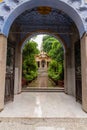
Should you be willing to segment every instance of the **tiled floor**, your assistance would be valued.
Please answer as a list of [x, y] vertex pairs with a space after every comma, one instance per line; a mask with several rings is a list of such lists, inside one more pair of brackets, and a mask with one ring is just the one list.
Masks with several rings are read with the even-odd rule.
[[44, 93], [44, 92], [42, 93], [38, 92], [40, 93], [32, 92], [25, 92], [15, 96], [15, 98], [14, 102], [13, 102], [6, 104], [4, 110], [0, 113], [0, 117], [23, 117], [36, 118], [40, 117], [45, 118], [43, 117], [50, 118], [55, 118], [53, 117], [58, 118], [63, 117], [67, 118], [68, 117], [72, 117], [74, 118], [79, 117], [83, 118], [87, 117], [87, 114], [82, 110], [81, 105], [77, 102], [76, 102], [74, 97], [67, 95], [64, 93], [56, 93], [58, 92], [50, 93]]

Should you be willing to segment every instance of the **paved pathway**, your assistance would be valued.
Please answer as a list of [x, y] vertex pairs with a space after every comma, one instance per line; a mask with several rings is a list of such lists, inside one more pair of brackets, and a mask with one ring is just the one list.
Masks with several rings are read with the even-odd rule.
[[44, 70], [39, 70], [38, 72], [38, 76], [36, 80], [35, 80], [30, 83], [29, 84], [27, 87], [28, 88], [56, 88], [59, 86], [55, 86], [57, 85], [50, 79], [48, 77], [47, 69], [42, 69]]

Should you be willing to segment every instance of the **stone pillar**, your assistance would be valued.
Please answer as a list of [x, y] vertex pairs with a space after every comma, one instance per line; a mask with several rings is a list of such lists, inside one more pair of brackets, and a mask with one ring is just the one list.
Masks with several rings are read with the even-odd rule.
[[42, 68], [42, 65], [40, 60], [40, 68]]
[[65, 67], [64, 65], [65, 72], [64, 74], [65, 78], [64, 76], [65, 80], [64, 78], [65, 88], [65, 93], [72, 95], [71, 94], [71, 90], [72, 92], [71, 87], [71, 79], [72, 81], [71, 76], [71, 52], [70, 48], [68, 48], [65, 54], [65, 58], [64, 56], [65, 60]]
[[45, 70], [47, 67], [47, 61], [45, 61]]
[[82, 37], [81, 42], [81, 62], [82, 76], [82, 104], [83, 110], [87, 112], [87, 34], [86, 34]]
[[19, 82], [18, 87], [19, 85], [19, 89], [18, 93], [21, 93], [22, 87], [22, 52], [20, 50], [19, 55]]
[[1, 35], [0, 36], [0, 111], [3, 110], [4, 106], [4, 101], [5, 87], [5, 81], [6, 67], [6, 61], [7, 47], [7, 38], [5, 36]]
[[71, 95], [74, 95], [72, 96], [76, 97], [76, 87], [75, 74], [75, 51], [74, 42], [72, 42], [71, 49], [71, 92], [72, 90]]
[[46, 70], [48, 67], [48, 61], [46, 61]]
[[67, 83], [67, 53], [65, 51], [64, 56], [64, 88], [66, 95], [68, 93], [67, 90], [68, 92]]
[[65, 93], [67, 93], [67, 94], [75, 96], [75, 69], [74, 58], [74, 54], [73, 47], [72, 49], [71, 47], [67, 49], [64, 56], [64, 62], [65, 60], [64, 69], [64, 81]]
[[18, 94], [18, 81], [19, 83], [18, 78], [19, 80], [18, 73], [18, 67], [15, 67], [15, 76], [14, 89], [14, 94]]
[[15, 80], [14, 93], [17, 94], [21, 93], [22, 85], [22, 81], [21, 83], [22, 79], [22, 53], [20, 48], [21, 47], [17, 45], [16, 48], [15, 62]]
[[37, 68], [40, 68], [40, 61], [38, 61], [39, 63], [39, 67]]

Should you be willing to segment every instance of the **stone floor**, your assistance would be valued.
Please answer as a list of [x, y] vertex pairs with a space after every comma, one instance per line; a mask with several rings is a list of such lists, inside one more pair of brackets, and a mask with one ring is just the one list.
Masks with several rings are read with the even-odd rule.
[[45, 93], [27, 92], [19, 95], [16, 95], [15, 98], [14, 102], [9, 102], [9, 103], [5, 105], [5, 109], [0, 113], [0, 130], [87, 130], [87, 114], [81, 109], [81, 105], [77, 102], [75, 100], [72, 96], [67, 95], [63, 93], [56, 93], [58, 92], [50, 93]]
[[44, 118], [73, 118], [79, 117], [77, 118], [87, 118], [87, 114], [82, 110], [81, 106], [82, 105], [77, 102], [76, 102], [74, 97], [67, 95], [64, 93], [58, 93], [56, 92], [52, 93], [48, 92], [50, 93], [42, 92], [44, 93], [29, 92], [25, 92], [15, 96], [14, 102], [9, 102], [11, 103], [6, 104], [4, 110], [0, 113], [0, 117], [17, 117], [34, 118], [39, 118], [37, 117]]
[[46, 118], [39, 118], [35, 119], [35, 118], [30, 119], [26, 118], [12, 118], [14, 119], [10, 118], [12, 119], [8, 118], [3, 119], [5, 118], [1, 119], [0, 120], [0, 130], [87, 130], [87, 119], [83, 119], [79, 118], [76, 119], [72, 118], [60, 118], [62, 119], [56, 118], [57, 119], [50, 118], [52, 119]]

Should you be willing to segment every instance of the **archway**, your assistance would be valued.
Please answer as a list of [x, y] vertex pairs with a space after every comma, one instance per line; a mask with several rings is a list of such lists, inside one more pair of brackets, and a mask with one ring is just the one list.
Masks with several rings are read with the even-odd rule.
[[[75, 10], [77, 9], [76, 8], [78, 5], [78, 9], [79, 7], [82, 3], [83, 6], [85, 4], [80, 2], [77, 3], [79, 4], [75, 5], [75, 9], [73, 6], [70, 5], [74, 2], [71, 2], [70, 0], [66, 2], [67, 1], [57, 1], [57, 0], [55, 1], [51, 0], [51, 2], [49, 2], [45, 0], [46, 1], [41, 1], [37, 0], [37, 2], [36, 2], [32, 0], [29, 1], [27, 0], [26, 1], [22, 3], [23, 2], [18, 2], [19, 4], [20, 5], [16, 6], [16, 8], [12, 10], [10, 9], [10, 4], [8, 7], [10, 11], [12, 11], [10, 15], [9, 13], [8, 16], [6, 19], [2, 29], [2, 33], [6, 35], [7, 36], [8, 36], [10, 28], [13, 22], [18, 16], [24, 12], [29, 9], [32, 10], [32, 8], [38, 7], [42, 7], [45, 6], [61, 10], [66, 13], [69, 17], [71, 17], [76, 25], [79, 31], [80, 37], [82, 36], [85, 31], [85, 28], [84, 23], [81, 16], [80, 15], [79, 11], [80, 9]], [[69, 10], [71, 11], [68, 11]]]
[[[28, 47], [30, 42], [30, 45], [36, 43], [33, 43], [33, 40], [38, 42], [35, 44], [39, 45], [39, 51], [39, 54], [36, 54], [35, 59], [38, 65], [37, 78], [32, 78], [35, 80], [30, 79], [29, 83], [26, 85], [26, 82], [25, 83], [25, 85], [21, 86], [23, 87], [23, 90], [32, 90], [33, 87], [33, 91], [35, 90], [46, 91], [50, 90], [51, 91], [58, 91], [59, 88], [62, 91], [60, 92], [64, 91], [64, 72], [63, 74], [64, 66], [64, 58], [65, 48], [64, 44], [62, 40], [58, 40], [59, 37], [55, 34], [51, 34], [51, 32], [48, 33], [47, 31], [41, 31], [39, 32], [34, 33], [36, 32], [32, 33], [34, 34], [29, 35], [21, 45], [22, 49], [26, 46], [27, 48], [25, 49], [29, 50]], [[43, 38], [45, 38], [46, 37], [50, 40], [50, 44], [49, 51], [46, 51], [49, 49], [45, 50], [47, 49], [43, 47]], [[52, 76], [49, 74], [52, 72], [52, 68], [50, 64], [49, 63], [53, 64], [54, 61], [56, 66], [54, 66], [53, 73], [54, 71], [54, 76]], [[54, 43], [55, 41], [54, 46], [56, 49], [58, 45], [59, 45], [58, 49], [54, 52], [53, 51], [53, 49], [51, 49], [53, 41]], [[53, 56], [51, 56], [47, 53], [50, 51], [52, 51], [53, 52]], [[25, 81], [26, 81], [26, 75], [23, 73], [24, 74], [23, 77], [23, 81]], [[59, 67], [57, 66], [60, 66], [60, 73], [58, 77], [58, 75]], [[61, 50], [61, 53], [58, 57], [59, 52], [57, 51], [60, 50]], [[23, 63], [25, 63], [24, 60], [25, 62], [25, 56], [23, 59]], [[40, 43], [40, 45], [39, 42], [39, 38], [41, 39]], [[48, 42], [45, 44], [47, 47]], [[49, 67], [51, 67], [50, 71], [49, 68]], [[34, 70], [31, 67], [32, 71]], [[38, 41], [36, 40], [34, 39], [38, 39]], [[35, 49], [37, 50], [37, 46]], [[28, 64], [28, 66], [30, 65], [32, 64]], [[25, 52], [23, 51], [24, 52], [23, 54], [23, 56]], [[24, 67], [25, 64], [23, 64]], [[49, 70], [50, 73], [48, 73]], [[59, 81], [57, 80], [58, 78], [59, 80]], [[56, 55], [54, 54], [57, 53]], [[24, 72], [26, 71], [21, 71]], [[44, 83], [43, 81], [44, 78]], [[31, 73], [30, 75], [32, 75]], [[41, 38], [40, 37], [41, 35]], [[59, 48], [60, 46], [60, 49]]]
[[[49, 32], [53, 32], [55, 36], [59, 36], [57, 35], [59, 34], [62, 40], [61, 40], [66, 42], [63, 42], [64, 47], [68, 49], [65, 51], [65, 53], [70, 53], [66, 56], [68, 56], [68, 60], [66, 61], [67, 66], [65, 74], [66, 75], [65, 82], [66, 82], [65, 85], [66, 86], [65, 91], [67, 93], [75, 96], [75, 78], [76, 77], [72, 77], [73, 73], [75, 76], [75, 69], [74, 62], [73, 64], [74, 60], [73, 58], [73, 62], [70, 59], [71, 55], [71, 46], [75, 47], [73, 42], [75, 42], [79, 39], [79, 35], [78, 30], [75, 25], [71, 18], [66, 14], [63, 11], [57, 10], [53, 8], [43, 6], [43, 8], [41, 5], [40, 9], [41, 7], [40, 13], [38, 9], [39, 7], [33, 8], [32, 10], [28, 10], [26, 11], [17, 18], [14, 22], [10, 30], [9, 37], [9, 41], [15, 41], [18, 47], [17, 48], [19, 53], [20, 46], [17, 43], [19, 39], [19, 42], [26, 37], [27, 34], [31, 35], [34, 31], [36, 32], [41, 29], [45, 31], [43, 31], [44, 33], [47, 29], [48, 27]], [[18, 80], [18, 86], [20, 83], [19, 94], [21, 91], [21, 81], [19, 77], [21, 77], [21, 69], [19, 68], [17, 73], [19, 73]], [[20, 64], [19, 62], [20, 60], [21, 63], [21, 57], [18, 56], [19, 54], [15, 53], [17, 54], [16, 62], [17, 66], [20, 66]], [[71, 43], [70, 44], [71, 39], [69, 38], [73, 37], [73, 33], [77, 34], [76, 35], [74, 41]], [[46, 14], [43, 14], [43, 10], [46, 10], [47, 7], [47, 10], [50, 10], [50, 12]], [[36, 19], [34, 20], [32, 25], [32, 20], [31, 15], [35, 13], [35, 15], [33, 15], [33, 19]], [[60, 26], [57, 31], [55, 28], [57, 28], [60, 24]], [[55, 19], [53, 23], [51, 25], [51, 23], [53, 19]], [[46, 22], [45, 23], [42, 21], [46, 20]], [[28, 21], [27, 17], [28, 15], [29, 19]], [[52, 25], [55, 24], [55, 25], [53, 28]], [[15, 83], [16, 81], [18, 79], [15, 79]], [[71, 80], [72, 82], [72, 87], [71, 84]], [[49, 18], [50, 16], [50, 20], [49, 22]], [[57, 22], [59, 19], [59, 23]], [[17, 58], [19, 57], [19, 61]], [[73, 69], [72, 71], [72, 67], [73, 65]], [[14, 72], [13, 70], [13, 74], [14, 76]], [[56, 20], [55, 18], [56, 15]], [[36, 18], [35, 16], [36, 14]], [[27, 24], [28, 22], [28, 26]], [[30, 23], [30, 27], [29, 25]], [[66, 51], [68, 50], [68, 52]], [[74, 53], [73, 51], [72, 53]], [[69, 65], [69, 69], [68, 67]], [[17, 77], [16, 75], [15, 77]], [[73, 80], [71, 79], [73, 78]]]
[[[49, 31], [52, 31], [56, 33], [60, 34], [63, 40], [64, 39], [67, 44], [66, 43], [67, 48], [66, 55], [65, 54], [66, 63], [65, 65], [67, 69], [66, 72], [66, 89], [66, 93], [71, 94], [75, 96], [75, 71], [74, 56], [74, 45], [81, 37], [85, 31], [85, 28], [82, 19], [77, 11], [75, 10], [67, 4], [61, 1], [55, 1], [49, 2], [51, 3], [45, 1], [43, 2], [35, 2], [34, 4], [34, 1], [27, 1], [22, 4], [13, 11], [6, 20], [3, 27], [2, 31], [3, 35], [4, 33], [7, 37], [8, 33], [9, 33], [9, 37], [8, 40], [12, 42], [11, 43], [15, 42], [16, 48], [16, 50], [17, 54], [19, 50], [19, 55], [21, 55], [21, 51], [19, 46], [18, 43], [25, 37], [27, 33], [30, 33], [34, 31], [40, 30], [40, 29], [44, 30], [49, 29]], [[55, 12], [56, 14], [57, 15], [61, 17], [60, 22], [63, 17], [63, 21], [62, 26], [64, 22], [65, 24], [66, 25], [62, 28], [58, 26], [58, 19], [53, 23], [53, 26], [55, 22], [56, 22], [56, 26], [55, 27], [54, 25], [52, 29], [50, 25], [49, 27], [50, 24], [48, 19], [47, 22], [48, 24], [46, 27], [46, 23], [43, 23], [44, 26], [43, 26], [39, 24], [39, 26], [36, 26], [34, 20], [33, 23], [35, 25], [34, 30], [30, 25], [28, 29], [30, 30], [31, 27], [31, 31], [31, 32], [22, 32], [26, 30], [26, 27], [23, 27], [23, 24], [22, 22], [20, 27], [21, 17], [23, 21], [24, 20], [23, 17], [24, 14], [20, 15], [20, 14], [24, 12], [25, 14], [26, 16], [28, 13], [30, 17], [34, 11], [35, 12], [38, 13], [38, 7], [39, 7], [43, 8], [41, 10], [48, 8], [48, 10], [51, 9], [51, 13], [50, 11], [47, 15], [49, 16], [45, 17], [44, 16], [47, 16], [40, 13], [38, 14], [43, 16], [42, 17], [38, 17], [41, 18], [38, 20], [42, 20], [50, 16], [49, 18], [51, 19], [51, 17], [49, 14]], [[19, 58], [19, 60], [16, 65], [16, 66], [20, 66], [21, 58]], [[5, 67], [3, 71], [4, 72], [3, 79], [5, 75]], [[71, 12], [67, 11], [70, 9], [71, 9]], [[16, 12], [18, 9], [18, 14], [16, 14]], [[4, 66], [5, 66], [5, 61], [3, 62]], [[21, 71], [19, 71], [19, 72], [21, 76]], [[5, 58], [5, 55], [6, 51], [5, 51], [4, 56]], [[11, 27], [12, 23], [13, 23], [13, 26]], [[2, 35], [2, 39], [4, 39], [3, 37]], [[3, 86], [4, 88], [4, 84], [3, 82]], [[4, 90], [3, 88], [3, 92], [4, 94]], [[3, 105], [3, 103], [1, 105], [2, 107]], [[34, 13], [33, 16], [35, 16]], [[3, 102], [3, 98], [2, 100], [1, 98], [2, 101]], [[18, 18], [16, 17], [19, 16]], [[10, 30], [10, 33], [9, 30], [9, 28]], [[5, 47], [4, 45], [3, 48]], [[71, 90], [74, 89], [73, 91]], [[85, 105], [85, 100], [84, 103]], [[31, 5], [32, 3], [32, 7]], [[14, 23], [12, 22], [14, 21]], [[79, 29], [79, 33], [78, 31]], [[73, 33], [73, 37], [72, 35]], [[73, 38], [74, 36], [74, 40]], [[72, 82], [71, 80], [72, 78]], [[72, 87], [73, 85], [74, 87]], [[73, 14], [75, 15], [72, 15]], [[35, 20], [36, 22], [36, 19]], [[19, 25], [19, 28], [18, 27]], [[36, 27], [38, 28], [35, 28]], [[65, 28], [66, 27], [68, 28]], [[66, 33], [67, 32], [69, 33]], [[84, 64], [83, 65], [84, 67]], [[83, 71], [84, 73], [84, 70]], [[84, 82], [84, 79], [83, 80]], [[85, 80], [86, 82], [86, 79]], [[21, 82], [20, 83], [21, 85]], [[86, 107], [85, 108], [86, 110]]]

